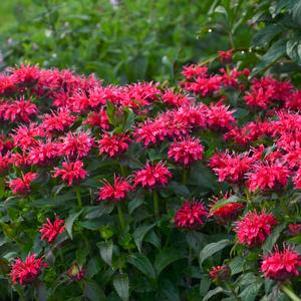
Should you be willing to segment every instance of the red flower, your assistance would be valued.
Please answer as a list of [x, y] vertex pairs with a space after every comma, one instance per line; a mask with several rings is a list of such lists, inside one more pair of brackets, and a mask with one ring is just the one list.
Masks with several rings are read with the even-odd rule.
[[198, 202], [193, 202], [185, 201], [175, 214], [174, 221], [177, 228], [192, 229], [198, 228], [203, 225], [208, 213], [205, 207], [202, 203]]
[[87, 172], [86, 171], [83, 167], [83, 162], [79, 160], [78, 160], [74, 162], [63, 162], [62, 164], [62, 168], [55, 167], [54, 172], [54, 177], [60, 177], [66, 182], [68, 186], [72, 186], [74, 181], [79, 182], [77, 181], [83, 180], [87, 176]]
[[25, 260], [26, 261], [23, 261], [19, 258], [18, 257], [12, 265], [10, 275], [11, 278], [13, 283], [15, 284], [19, 283], [21, 285], [29, 284], [33, 281], [40, 275], [42, 268], [47, 267], [47, 265], [43, 260], [42, 258], [36, 258], [36, 254], [31, 254], [33, 255], [28, 255]]
[[257, 189], [261, 190], [274, 189], [285, 186], [287, 183], [289, 172], [288, 168], [282, 164], [278, 163], [272, 164], [259, 164], [255, 166], [253, 171], [248, 174], [247, 185], [250, 191], [256, 191]]
[[187, 138], [180, 141], [173, 142], [170, 146], [168, 152], [168, 157], [174, 159], [175, 162], [185, 165], [189, 165], [195, 161], [200, 160], [202, 159], [203, 155], [203, 151], [204, 149], [198, 139], [194, 138]]
[[275, 280], [282, 281], [292, 277], [299, 276], [299, 270], [298, 270], [301, 266], [301, 257], [299, 253], [295, 251], [288, 247], [285, 247], [281, 252], [277, 249], [272, 253], [266, 256], [264, 256], [263, 261], [261, 265], [261, 271], [265, 277]]
[[29, 84], [33, 84], [37, 82], [40, 76], [40, 69], [36, 66], [24, 65], [22, 64], [19, 68], [15, 69], [12, 74], [12, 77], [15, 83], [19, 84], [17, 85]]
[[295, 223], [293, 224], [289, 224], [288, 227], [288, 234], [292, 236], [295, 236], [301, 234], [301, 224], [299, 223]]
[[30, 186], [32, 182], [33, 181], [37, 178], [38, 174], [33, 172], [29, 172], [25, 174], [21, 176], [23, 177], [13, 179], [9, 181], [9, 186], [13, 193], [19, 195], [27, 195], [30, 191]]
[[45, 222], [39, 230], [39, 231], [42, 235], [41, 234], [41, 239], [47, 241], [48, 243], [52, 243], [57, 237], [60, 234], [64, 231], [65, 227], [65, 221], [61, 219], [59, 219], [56, 215], [54, 222], [51, 222], [49, 218], [47, 218], [46, 222]]
[[114, 176], [114, 185], [110, 184], [107, 180], [103, 180], [104, 184], [104, 186], [100, 188], [99, 193], [99, 197], [100, 201], [111, 200], [109, 201], [117, 202], [121, 201], [125, 199], [128, 192], [132, 190], [132, 187], [127, 180], [117, 176]]
[[217, 153], [211, 157], [209, 165], [217, 175], [219, 182], [226, 181], [230, 183], [236, 183], [243, 180], [246, 173], [250, 168], [252, 162], [252, 158], [243, 153], [238, 155], [234, 154], [224, 153]]
[[69, 113], [71, 112], [66, 109], [62, 109], [58, 111], [58, 112], [50, 114], [45, 114], [43, 117], [41, 127], [46, 131], [49, 133], [59, 131], [61, 132], [67, 129], [73, 124], [76, 119], [77, 118]]
[[102, 138], [102, 139], [99, 140], [99, 150], [100, 154], [106, 154], [110, 157], [114, 157], [124, 152], [128, 149], [130, 140], [128, 136], [125, 134], [115, 134], [111, 135], [107, 133], [105, 133]]
[[73, 133], [69, 132], [62, 140], [61, 147], [62, 147], [61, 152], [62, 155], [67, 156], [73, 158], [77, 158], [79, 159], [84, 157], [87, 156], [90, 151], [92, 147], [94, 142], [92, 138], [86, 133], [85, 132]]
[[220, 281], [218, 280], [224, 281], [228, 279], [231, 273], [230, 269], [227, 265], [223, 265], [221, 266], [215, 266], [209, 271], [209, 275], [212, 280], [215, 281]]
[[229, 202], [216, 208], [212, 207], [210, 211], [210, 216], [212, 216], [216, 218], [218, 220], [223, 223], [229, 221], [235, 220], [244, 207], [244, 205], [240, 203], [236, 202]]
[[234, 110], [229, 110], [229, 106], [226, 106], [220, 102], [216, 103], [211, 103], [207, 112], [207, 122], [210, 128], [214, 130], [219, 129], [223, 130], [232, 128], [235, 123], [235, 119], [233, 116]]
[[103, 109], [102, 109], [98, 112], [90, 112], [87, 118], [84, 122], [84, 124], [87, 124], [93, 127], [99, 127], [104, 130], [108, 130], [110, 126], [109, 125], [109, 120], [106, 111]]
[[59, 156], [59, 144], [51, 141], [44, 143], [40, 141], [38, 141], [37, 145], [29, 149], [28, 157], [27, 158], [30, 163], [34, 165], [46, 165], [53, 162], [53, 158], [54, 159]]
[[251, 247], [262, 245], [262, 244], [271, 233], [273, 228], [277, 223], [277, 221], [273, 214], [268, 214], [264, 212], [260, 213], [254, 212], [248, 212], [240, 221], [236, 223], [235, 230], [239, 243]]
[[190, 100], [184, 95], [174, 93], [172, 90], [166, 90], [162, 96], [162, 102], [168, 105], [175, 107], [179, 107], [185, 105], [189, 105]]
[[30, 123], [29, 126], [20, 126], [16, 129], [15, 129], [13, 134], [11, 134], [15, 146], [20, 147], [23, 151], [38, 144], [38, 140], [36, 138], [43, 135], [42, 134], [41, 129], [34, 123]]
[[3, 119], [11, 122], [20, 121], [24, 122], [29, 123], [31, 117], [37, 114], [38, 110], [37, 111], [37, 106], [34, 104], [29, 100], [26, 100], [22, 99], [18, 101], [2, 103], [0, 106], [0, 115]]
[[153, 188], [158, 185], [166, 185], [172, 176], [171, 172], [168, 169], [162, 162], [159, 162], [159, 163], [151, 165], [150, 163], [147, 163], [144, 169], [140, 170], [136, 172], [134, 178], [134, 182], [135, 186], [140, 185], [143, 187], [149, 188]]
[[151, 144], [154, 144], [158, 142], [163, 141], [168, 134], [168, 132], [166, 124], [162, 119], [157, 118], [157, 120], [151, 121], [149, 120], [142, 124], [137, 127], [134, 133], [134, 136], [137, 142], [142, 142], [146, 148], [148, 146]]
[[231, 48], [230, 50], [224, 51], [218, 51], [218, 55], [221, 62], [224, 63], [230, 63], [232, 61], [233, 51]]
[[188, 66], [184, 66], [183, 69], [182, 74], [186, 79], [190, 80], [194, 78], [194, 77], [201, 76], [203, 77], [207, 75], [208, 68], [205, 66], [194, 65], [190, 65]]

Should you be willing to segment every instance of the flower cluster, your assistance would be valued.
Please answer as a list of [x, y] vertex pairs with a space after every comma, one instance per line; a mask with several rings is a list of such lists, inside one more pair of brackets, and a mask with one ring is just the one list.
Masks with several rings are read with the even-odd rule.
[[[296, 250], [286, 246], [262, 257], [266, 242], [276, 246], [288, 240], [298, 242], [301, 231], [299, 213], [299, 196], [297, 190], [301, 188], [301, 92], [288, 81], [283, 81], [270, 77], [260, 77], [249, 80], [250, 71], [237, 69], [231, 66], [235, 56], [234, 50], [219, 53], [220, 63], [228, 65], [213, 74], [208, 66], [191, 65], [183, 68], [183, 78], [178, 87], [172, 88], [153, 82], [134, 83], [123, 86], [106, 85], [94, 76], [80, 76], [68, 70], [46, 70], [33, 66], [24, 66], [8, 70], [0, 76], [0, 117], [3, 125], [0, 137], [0, 154], [1, 196], [5, 200], [1, 213], [5, 242], [14, 243], [14, 250], [21, 256], [37, 250], [37, 256], [29, 255], [24, 261], [19, 258], [12, 262], [10, 276], [13, 284], [28, 285], [40, 276], [45, 266], [60, 263], [47, 274], [47, 282], [56, 277], [50, 273], [61, 275], [66, 284], [88, 277], [84, 292], [88, 292], [101, 272], [107, 274], [106, 264], [126, 272], [119, 275], [106, 275], [111, 290], [118, 281], [136, 273], [125, 271], [139, 265], [139, 259], [160, 266], [161, 246], [173, 253], [174, 258], [188, 258], [191, 265], [198, 261], [192, 256], [208, 243], [218, 252], [222, 250], [217, 240], [223, 237], [222, 246], [234, 243], [233, 254], [240, 253], [240, 257], [247, 270], [257, 275], [259, 271], [266, 277], [280, 282], [299, 275], [300, 256]], [[219, 264], [209, 271], [210, 278], [216, 283], [231, 280], [233, 261], [228, 267], [228, 247], [220, 255], [212, 258], [212, 264]], [[180, 275], [178, 283], [195, 282]], [[122, 261], [131, 254], [128, 265]], [[34, 230], [25, 228], [36, 222]], [[147, 252], [141, 252], [143, 244], [147, 245]], [[189, 267], [197, 277], [194, 267]], [[221, 189], [223, 196], [216, 196]]]

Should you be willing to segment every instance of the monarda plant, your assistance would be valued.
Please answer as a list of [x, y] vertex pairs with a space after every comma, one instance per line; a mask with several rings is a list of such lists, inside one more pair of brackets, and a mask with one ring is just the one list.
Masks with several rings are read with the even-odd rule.
[[233, 64], [231, 51], [219, 53], [220, 61], [211, 66], [190, 65], [183, 68], [182, 78], [177, 87], [145, 82], [121, 86], [106, 85], [93, 76], [79, 76], [68, 70], [44, 70], [32, 65], [9, 69], [0, 76], [0, 117], [1, 121], [0, 158], [1, 235], [0, 252], [1, 300], [168, 300], [172, 301], [183, 300], [300, 300], [301, 233], [300, 199], [301, 171], [301, 93], [289, 80], [281, 80], [268, 76], [251, 78], [250, 70], [241, 70]]

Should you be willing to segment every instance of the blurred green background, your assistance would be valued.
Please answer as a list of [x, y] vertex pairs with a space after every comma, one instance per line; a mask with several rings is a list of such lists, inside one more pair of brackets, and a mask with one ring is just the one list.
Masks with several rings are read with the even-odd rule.
[[[182, 65], [207, 58], [221, 49], [225, 50], [232, 46], [229, 42], [228, 24], [222, 22], [220, 27], [213, 31], [210, 27], [210, 22], [215, 19], [212, 13], [212, 1], [163, 0], [157, 1], [141, 0], [121, 1], [115, 6], [108, 0], [89, 0], [67, 1], [43, 0], [36, 1], [24, 0], [15, 0], [1, 2], [1, 48], [4, 58], [2, 68], [22, 62], [37, 63], [43, 67], [71, 68], [82, 73], [89, 73], [94, 72], [109, 82], [125, 83], [140, 80], [174, 80]], [[240, 26], [239, 34], [234, 38], [237, 47], [242, 47], [249, 44], [251, 33], [247, 25], [243, 21]], [[238, 5], [232, 18], [241, 17]], [[219, 16], [220, 21], [224, 16]], [[244, 6], [243, 2], [239, 5]]]
[[83, 74], [95, 73], [109, 83], [126, 83], [141, 80], [167, 81], [174, 82], [178, 77], [182, 66], [194, 62], [207, 62], [213, 60], [218, 50], [234, 49], [236, 62], [243, 67], [256, 67], [253, 72], [289, 74], [293, 79], [300, 72], [301, 54], [300, 24], [301, 16], [301, 0], [283, 0], [279, 1], [261, 0], [124, 0], [4, 0], [0, 2], [0, 48], [1, 54], [0, 69], [22, 63], [38, 64], [42, 67], [69, 68]]

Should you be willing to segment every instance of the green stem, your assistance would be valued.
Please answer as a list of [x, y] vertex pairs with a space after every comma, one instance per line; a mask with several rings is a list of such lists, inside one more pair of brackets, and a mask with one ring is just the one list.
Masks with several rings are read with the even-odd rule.
[[126, 229], [125, 228], [125, 223], [124, 216], [122, 208], [122, 204], [118, 203], [120, 204], [117, 204], [117, 208], [119, 221], [121, 229], [122, 230]]
[[153, 193], [153, 197], [154, 213], [156, 218], [159, 218], [160, 213], [159, 210], [159, 201], [158, 194], [156, 190], [154, 190]]
[[186, 168], [183, 169], [182, 178], [182, 184], [185, 185], [186, 185], [187, 181], [188, 169]]
[[301, 300], [292, 290], [292, 289], [284, 285], [282, 287], [281, 285], [281, 290], [293, 301], [301, 301]]
[[126, 171], [125, 167], [121, 164], [120, 163], [120, 168], [121, 174], [124, 178], [126, 175]]
[[82, 208], [82, 200], [80, 190], [78, 186], [75, 190], [76, 191], [76, 195], [79, 208]]

